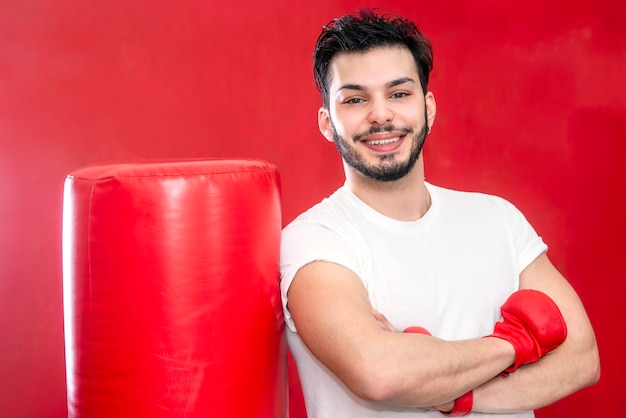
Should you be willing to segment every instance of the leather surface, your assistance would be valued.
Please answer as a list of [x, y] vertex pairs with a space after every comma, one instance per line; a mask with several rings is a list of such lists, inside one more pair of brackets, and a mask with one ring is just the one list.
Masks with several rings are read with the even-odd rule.
[[89, 166], [71, 173], [66, 179], [64, 210], [64, 295], [69, 416], [73, 418], [105, 417], [285, 417], [287, 408], [286, 353], [278, 285], [278, 255], [281, 224], [279, 173], [271, 164], [251, 160], [193, 160], [108, 164]]

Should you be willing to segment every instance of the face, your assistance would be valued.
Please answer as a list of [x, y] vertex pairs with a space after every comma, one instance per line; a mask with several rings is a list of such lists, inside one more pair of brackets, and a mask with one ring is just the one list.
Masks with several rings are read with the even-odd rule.
[[340, 54], [334, 57], [329, 68], [329, 107], [320, 109], [318, 116], [320, 130], [328, 140], [334, 142], [348, 169], [353, 170], [368, 178], [383, 181], [397, 180], [409, 173], [420, 156], [425, 137], [434, 120], [436, 106], [431, 92], [423, 95], [415, 62], [409, 50], [403, 47], [383, 47], [360, 53]]

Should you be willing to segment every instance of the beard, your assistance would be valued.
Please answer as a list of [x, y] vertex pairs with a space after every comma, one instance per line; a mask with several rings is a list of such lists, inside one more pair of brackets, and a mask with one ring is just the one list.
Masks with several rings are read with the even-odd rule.
[[[346, 140], [338, 134], [333, 122], [331, 118], [330, 123], [335, 145], [345, 163], [366, 177], [383, 182], [388, 182], [400, 179], [408, 174], [414, 166], [421, 154], [427, 133], [426, 118], [422, 127], [419, 132], [412, 136], [411, 148], [409, 158], [405, 161], [397, 161], [394, 154], [387, 154], [378, 156], [378, 165], [368, 164], [360, 154]], [[398, 131], [403, 132], [407, 135], [413, 134], [413, 129], [409, 128], [405, 128], [399, 129], [392, 126], [387, 126], [383, 127], [372, 127], [368, 132], [354, 135], [353, 141], [357, 142], [359, 138], [372, 134], [381, 132]]]

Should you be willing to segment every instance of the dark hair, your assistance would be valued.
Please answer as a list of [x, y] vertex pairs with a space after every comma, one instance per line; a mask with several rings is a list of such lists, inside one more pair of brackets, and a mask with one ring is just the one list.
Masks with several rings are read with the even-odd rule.
[[396, 46], [406, 46], [413, 56], [416, 64], [422, 90], [426, 94], [429, 77], [433, 64], [433, 55], [431, 45], [429, 41], [412, 21], [402, 17], [378, 14], [373, 9], [360, 9], [353, 13], [334, 19], [325, 26], [317, 40], [314, 56], [314, 76], [315, 82], [322, 95], [323, 106], [328, 107], [329, 102], [328, 79], [328, 72], [329, 64], [337, 53], [365, 52], [377, 47]]

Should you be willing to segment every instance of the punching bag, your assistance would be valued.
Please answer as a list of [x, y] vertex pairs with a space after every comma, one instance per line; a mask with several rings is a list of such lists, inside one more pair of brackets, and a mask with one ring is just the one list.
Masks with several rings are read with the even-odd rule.
[[275, 167], [265, 162], [250, 160], [187, 160], [94, 165], [74, 171], [65, 180], [63, 219], [63, 283], [68, 406], [70, 418], [146, 418], [287, 417], [286, 348], [279, 291], [278, 259], [281, 224], [279, 175]]

